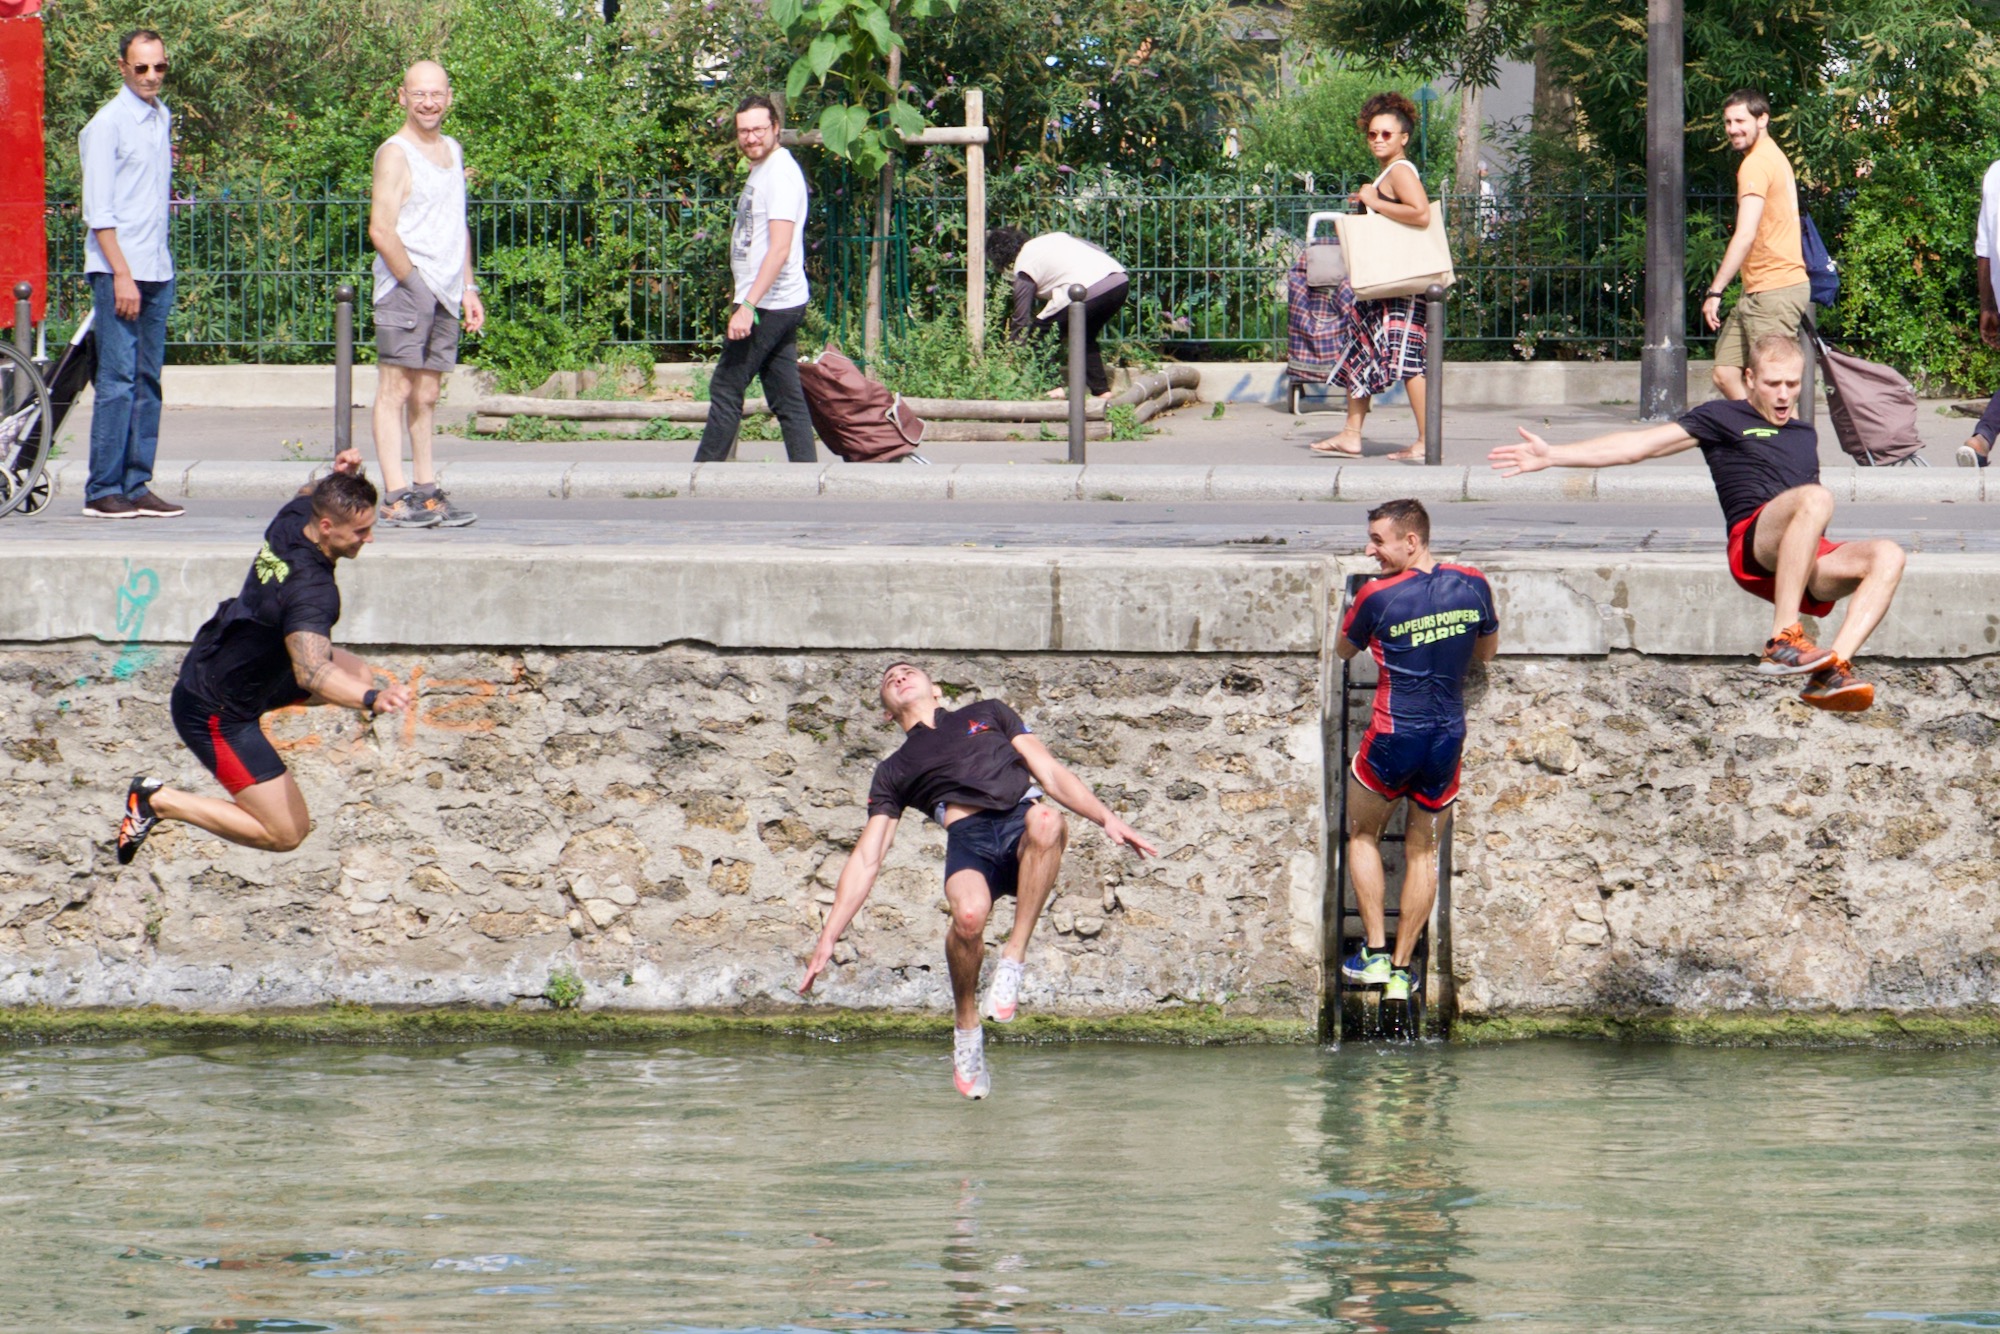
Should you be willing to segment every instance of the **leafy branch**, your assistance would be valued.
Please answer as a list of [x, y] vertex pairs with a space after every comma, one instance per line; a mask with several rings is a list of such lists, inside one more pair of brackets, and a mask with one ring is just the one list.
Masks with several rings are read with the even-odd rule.
[[929, 124], [918, 108], [902, 100], [891, 71], [898, 65], [905, 42], [892, 26], [895, 15], [922, 21], [944, 8], [956, 13], [961, 0], [816, 0], [771, 0], [769, 15], [795, 44], [805, 42], [805, 52], [792, 63], [786, 83], [787, 100], [795, 102], [808, 87], [840, 92], [842, 100], [824, 105], [817, 126], [826, 150], [852, 163], [860, 175], [873, 175], [887, 163], [891, 152]]

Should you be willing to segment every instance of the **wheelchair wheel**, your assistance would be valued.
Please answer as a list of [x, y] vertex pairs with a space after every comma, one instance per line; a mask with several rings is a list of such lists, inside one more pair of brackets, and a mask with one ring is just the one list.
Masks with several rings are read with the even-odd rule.
[[0, 343], [0, 476], [0, 518], [17, 511], [32, 514], [47, 506], [52, 492], [45, 471], [52, 443], [52, 406], [48, 389], [32, 360], [9, 343]]

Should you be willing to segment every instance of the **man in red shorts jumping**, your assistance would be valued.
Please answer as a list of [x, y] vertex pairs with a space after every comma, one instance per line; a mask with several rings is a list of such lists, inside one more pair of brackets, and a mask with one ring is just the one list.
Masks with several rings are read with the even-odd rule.
[[[1598, 468], [1634, 463], [1701, 446], [1725, 514], [1730, 572], [1739, 586], [1773, 604], [1773, 629], [1756, 669], [1764, 675], [1808, 675], [1800, 699], [1814, 707], [1837, 712], [1861, 712], [1872, 705], [1875, 687], [1855, 675], [1851, 660], [1887, 613], [1904, 569], [1905, 553], [1895, 542], [1879, 539], [1835, 543], [1823, 536], [1835, 509], [1832, 494], [1820, 483], [1816, 432], [1793, 414], [1803, 378], [1803, 356], [1795, 338], [1769, 333], [1751, 347], [1747, 400], [1714, 399], [1673, 422], [1557, 447], [1521, 427], [1522, 443], [1494, 448], [1488, 458], [1507, 477], [1555, 466]], [[1830, 647], [1816, 646], [1805, 634], [1799, 615], [1826, 617], [1840, 599], [1849, 599], [1848, 611]]]
[[161, 820], [181, 821], [243, 846], [275, 852], [295, 850], [312, 825], [300, 788], [261, 728], [263, 714], [294, 704], [328, 704], [372, 714], [401, 711], [412, 701], [408, 689], [395, 683], [378, 690], [370, 664], [330, 642], [341, 610], [335, 562], [353, 558], [372, 540], [379, 493], [361, 473], [361, 455], [349, 449], [336, 458], [333, 473], [306, 487], [273, 518], [238, 596], [223, 602], [195, 637], [170, 698], [170, 716], [182, 741], [230, 794], [231, 801], [183, 792], [143, 773], [132, 778], [117, 838], [117, 862], [128, 865]]

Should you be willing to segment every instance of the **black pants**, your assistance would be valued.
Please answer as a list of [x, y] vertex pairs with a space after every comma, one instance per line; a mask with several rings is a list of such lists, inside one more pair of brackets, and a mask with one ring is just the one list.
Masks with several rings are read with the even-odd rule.
[[[1085, 315], [1085, 359], [1086, 381], [1090, 392], [1096, 396], [1109, 393], [1110, 382], [1100, 349], [1099, 334], [1124, 304], [1129, 294], [1129, 281], [1121, 281], [1101, 292], [1088, 297], [1084, 303]], [[1067, 308], [1050, 319], [1036, 321], [1037, 332], [1060, 327], [1066, 340], [1069, 314]]]
[[806, 310], [805, 305], [777, 310], [760, 310], [748, 338], [725, 341], [710, 384], [710, 406], [695, 462], [726, 461], [733, 452], [740, 426], [744, 398], [751, 378], [760, 378], [765, 396], [779, 421], [789, 461], [803, 463], [816, 462], [814, 435], [798, 372], [796, 334]]

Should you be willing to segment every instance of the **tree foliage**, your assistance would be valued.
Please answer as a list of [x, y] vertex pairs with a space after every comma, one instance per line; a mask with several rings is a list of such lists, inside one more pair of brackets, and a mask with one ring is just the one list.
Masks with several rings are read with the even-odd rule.
[[1036, 160], [1071, 166], [1190, 170], [1215, 164], [1226, 129], [1240, 121], [1248, 94], [1267, 82], [1276, 44], [1251, 31], [1245, 12], [1221, 0], [1188, 0], [1169, 6], [1146, 0], [965, 0], [954, 19], [937, 24], [910, 53], [904, 73], [946, 124], [961, 118], [963, 88], [983, 88], [994, 163]]

